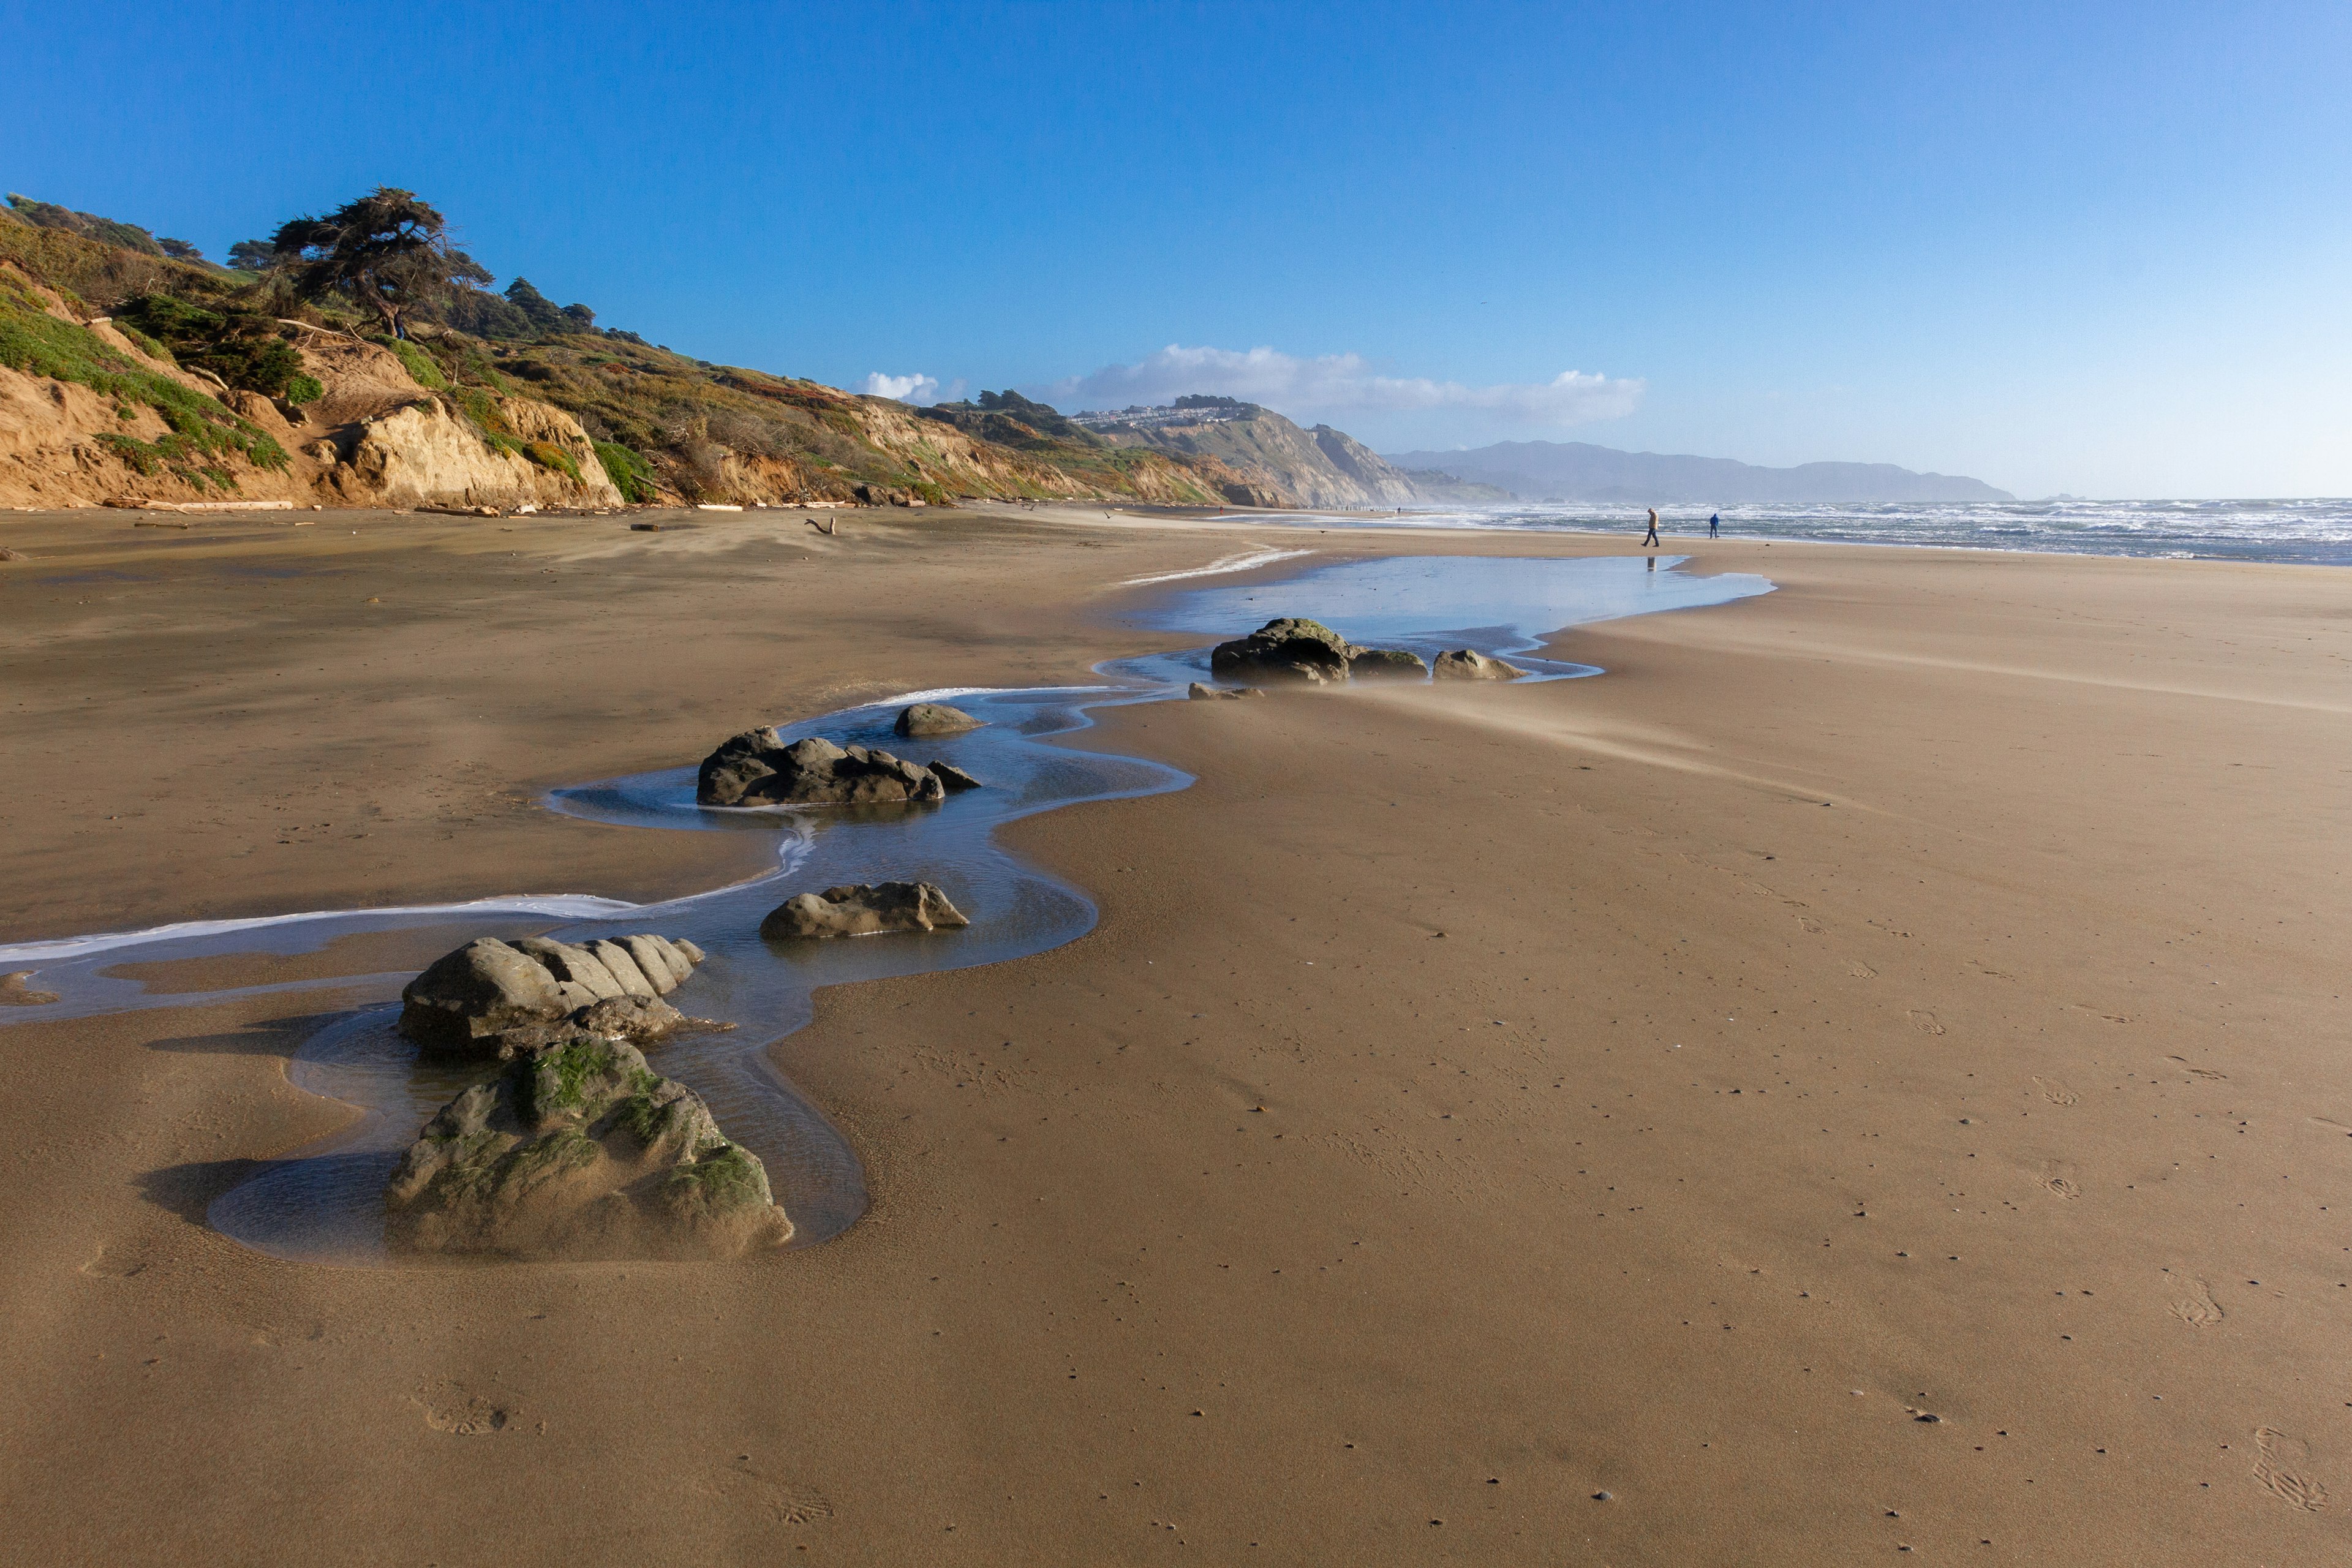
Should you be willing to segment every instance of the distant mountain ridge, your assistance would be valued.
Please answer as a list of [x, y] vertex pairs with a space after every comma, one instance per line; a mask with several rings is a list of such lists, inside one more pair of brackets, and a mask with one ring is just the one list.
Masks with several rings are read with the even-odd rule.
[[1817, 462], [1782, 468], [1751, 465], [1733, 459], [1628, 452], [1584, 443], [1506, 442], [1462, 451], [1418, 451], [1386, 455], [1386, 462], [1410, 478], [1428, 468], [1499, 488], [1524, 500], [1593, 501], [1640, 504], [1727, 505], [1747, 502], [2011, 502], [2017, 498], [1973, 478], [1916, 472], [1889, 464]]
[[1442, 475], [1407, 475], [1349, 435], [1325, 424], [1304, 429], [1282, 415], [1255, 404], [1226, 396], [1188, 395], [1164, 405], [1068, 415], [1069, 422], [1118, 446], [1143, 447], [1193, 459], [1213, 459], [1243, 477], [1244, 487], [1227, 490], [1235, 504], [1344, 509], [1385, 509], [1442, 499], [1505, 500], [1504, 495]]

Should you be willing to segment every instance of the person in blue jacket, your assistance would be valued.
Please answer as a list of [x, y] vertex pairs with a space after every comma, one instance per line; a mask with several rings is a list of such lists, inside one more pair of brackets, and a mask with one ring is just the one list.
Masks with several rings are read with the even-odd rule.
[[1719, 537], [1719, 513], [1711, 514], [1709, 521], [1709, 536], [1711, 540]]

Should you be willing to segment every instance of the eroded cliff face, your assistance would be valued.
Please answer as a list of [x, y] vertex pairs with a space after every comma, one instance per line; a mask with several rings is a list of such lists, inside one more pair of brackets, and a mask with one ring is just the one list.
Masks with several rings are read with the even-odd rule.
[[[575, 418], [548, 405], [521, 399], [497, 399], [497, 405], [518, 439], [539, 457], [494, 447], [473, 424], [436, 397], [424, 395], [388, 413], [368, 416], [317, 437], [305, 451], [320, 469], [315, 487], [320, 500], [342, 505], [400, 508], [429, 506], [516, 508], [619, 507], [624, 500], [599, 463], [590, 441]], [[568, 460], [569, 467], [548, 457], [550, 450]]]
[[16, 341], [36, 343], [25, 370], [0, 365], [0, 506], [62, 508], [162, 502], [280, 500], [292, 506], [616, 507], [624, 503], [577, 419], [542, 402], [483, 394], [483, 405], [501, 428], [496, 439], [411, 376], [398, 356], [377, 346], [331, 333], [309, 333], [300, 346], [306, 371], [326, 389], [324, 396], [303, 409], [278, 404], [153, 357], [106, 319], [82, 321], [57, 294], [6, 268], [0, 308], [10, 312]]
[[1104, 437], [1126, 447], [1160, 448], [1180, 453], [1197, 463], [1217, 462], [1239, 482], [1225, 486], [1225, 498], [1240, 505], [1376, 509], [1410, 504], [1423, 498], [1412, 479], [1342, 432], [1323, 425], [1307, 431], [1271, 410], [1246, 405], [1239, 416], [1209, 408], [1197, 420], [1162, 419], [1149, 425], [1100, 426]]
[[21, 369], [0, 363], [0, 506], [67, 508], [94, 505], [131, 493], [180, 501], [230, 492], [245, 499], [293, 499], [310, 477], [282, 446], [283, 420], [273, 429], [252, 419], [214, 383], [153, 358], [104, 320], [85, 323], [55, 294], [12, 267], [0, 266], [0, 326]]
[[1074, 499], [1115, 496], [1164, 504], [1216, 505], [1223, 500], [1215, 485], [1216, 475], [1182, 467], [1156, 453], [1134, 452], [1118, 466], [1123, 483], [1115, 488], [1076, 476], [1050, 458], [1025, 453], [1016, 447], [982, 439], [950, 424], [920, 417], [906, 405], [887, 398], [861, 397], [856, 400], [866, 439], [876, 447], [951, 493], [990, 496], [1031, 494]]

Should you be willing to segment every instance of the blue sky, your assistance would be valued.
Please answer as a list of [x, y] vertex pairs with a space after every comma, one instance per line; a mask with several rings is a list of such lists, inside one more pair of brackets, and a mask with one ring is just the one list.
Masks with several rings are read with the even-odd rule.
[[1393, 449], [1543, 437], [1785, 463], [1836, 458], [1972, 474], [2024, 495], [2352, 495], [2352, 5], [1711, 5], [1707, 6], [875, 5], [122, 8], [0, 3], [13, 92], [0, 141], [0, 184], [195, 241], [210, 254], [380, 183], [413, 187], [444, 208], [484, 264], [684, 352], [862, 388], [873, 375], [1048, 392], [1073, 405], [1232, 390]]

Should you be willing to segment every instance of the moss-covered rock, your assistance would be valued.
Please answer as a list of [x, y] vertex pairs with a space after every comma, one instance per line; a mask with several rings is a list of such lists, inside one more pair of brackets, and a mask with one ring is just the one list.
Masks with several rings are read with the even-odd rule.
[[684, 1085], [657, 1075], [628, 1040], [581, 1031], [515, 1060], [499, 1078], [467, 1089], [425, 1124], [386, 1189], [387, 1239], [397, 1250], [533, 1258], [734, 1258], [780, 1245], [792, 1236], [792, 1224], [773, 1198], [761, 1161], [724, 1139], [701, 1098]]

